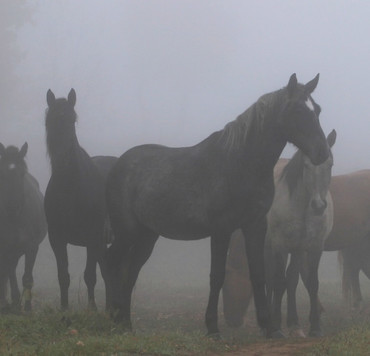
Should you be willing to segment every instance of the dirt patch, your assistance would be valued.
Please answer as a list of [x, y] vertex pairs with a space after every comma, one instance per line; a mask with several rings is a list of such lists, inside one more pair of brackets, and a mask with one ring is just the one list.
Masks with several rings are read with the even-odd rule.
[[320, 342], [320, 339], [298, 339], [300, 340], [280, 341], [274, 340], [262, 342], [255, 343], [245, 347], [235, 352], [227, 354], [229, 356], [239, 356], [243, 355], [252, 356], [285, 356], [302, 355], [304, 354], [304, 350]]

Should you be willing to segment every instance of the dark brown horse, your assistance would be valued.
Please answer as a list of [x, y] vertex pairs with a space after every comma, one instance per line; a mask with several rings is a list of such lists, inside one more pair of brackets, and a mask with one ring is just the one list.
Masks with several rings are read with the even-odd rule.
[[38, 182], [28, 171], [26, 163], [24, 159], [28, 149], [26, 142], [19, 151], [15, 146], [4, 147], [0, 142], [0, 309], [4, 308], [7, 304], [6, 297], [6, 285], [9, 280], [10, 285], [12, 304], [17, 310], [20, 306], [21, 298], [16, 275], [16, 267], [21, 256], [25, 256], [24, 274], [22, 280], [25, 303], [24, 307], [26, 311], [31, 310], [31, 291], [33, 284], [33, 269], [39, 246], [46, 235], [47, 229], [43, 206], [43, 196], [40, 191]]
[[325, 243], [325, 251], [332, 251], [341, 250], [343, 266], [342, 277], [342, 288], [344, 300], [348, 303], [352, 302], [353, 307], [358, 308], [362, 300], [359, 278], [359, 272], [362, 270], [369, 279], [370, 277], [370, 170], [362, 170], [347, 174], [336, 176], [333, 180], [330, 189], [332, 193], [335, 213], [333, 230]]
[[88, 291], [88, 300], [90, 308], [96, 308], [94, 292], [96, 281], [96, 267], [98, 262], [106, 288], [106, 308], [110, 306], [110, 291], [108, 282], [106, 263], [106, 248], [109, 241], [109, 225], [105, 201], [105, 179], [110, 169], [117, 159], [116, 157], [102, 156], [91, 158], [79, 144], [75, 130], [75, 124], [77, 116], [74, 108], [76, 101], [76, 93], [72, 88], [67, 98], [56, 99], [50, 89], [47, 93], [47, 102], [48, 106], [45, 122], [47, 147], [51, 162], [52, 174], [45, 193], [45, 209], [48, 225], [50, 243], [56, 258], [61, 296], [61, 305], [62, 309], [68, 308], [68, 290], [70, 282], [68, 267], [67, 244], [87, 247], [87, 260], [84, 278]]
[[361, 240], [347, 247], [338, 252], [338, 259], [342, 269], [342, 290], [343, 298], [347, 306], [353, 307], [355, 309], [360, 309], [363, 299], [360, 284], [360, 272], [362, 271], [369, 280], [370, 278], [370, 236], [368, 235]]
[[267, 213], [271, 205], [274, 193], [273, 169], [287, 142], [291, 142], [303, 150], [315, 165], [320, 164], [329, 157], [329, 148], [319, 122], [320, 108], [310, 96], [318, 82], [318, 76], [305, 85], [298, 84], [294, 73], [286, 87], [263, 96], [235, 120], [227, 124], [223, 130], [217, 131], [193, 147], [172, 148], [156, 145], [145, 145], [134, 147], [121, 156], [108, 177], [107, 190], [107, 202], [115, 239], [109, 251], [114, 291], [113, 296], [116, 320], [131, 328], [131, 294], [140, 270], [151, 254], [159, 235], [172, 239], [185, 240], [203, 239], [211, 235], [211, 264], [209, 301], [206, 312], [206, 324], [209, 335], [218, 335], [218, 301], [225, 274], [225, 266], [230, 234], [241, 227], [246, 237], [245, 242], [254, 293], [259, 326], [270, 336], [272, 332], [266, 297], [263, 252]]

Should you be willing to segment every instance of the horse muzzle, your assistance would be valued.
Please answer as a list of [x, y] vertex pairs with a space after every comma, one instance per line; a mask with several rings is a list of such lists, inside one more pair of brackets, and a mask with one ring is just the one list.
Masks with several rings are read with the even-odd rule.
[[313, 199], [311, 202], [311, 206], [312, 210], [316, 216], [324, 215], [323, 214], [327, 207], [327, 201], [322, 199]]

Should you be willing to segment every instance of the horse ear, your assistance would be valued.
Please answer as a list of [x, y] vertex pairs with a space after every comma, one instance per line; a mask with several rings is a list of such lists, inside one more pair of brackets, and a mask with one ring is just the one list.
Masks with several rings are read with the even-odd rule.
[[318, 83], [319, 79], [319, 74], [317, 74], [315, 78], [306, 84], [305, 85], [304, 89], [306, 93], [306, 94], [310, 95], [315, 89]]
[[69, 93], [68, 96], [68, 103], [73, 107], [75, 106], [76, 102], [76, 93], [74, 89], [72, 88]]
[[5, 152], [5, 148], [3, 144], [1, 142], [0, 145], [0, 156], [3, 156]]
[[53, 92], [49, 89], [47, 92], [47, 103], [49, 107], [53, 105], [55, 101], [55, 96]]
[[333, 129], [329, 134], [327, 137], [327, 141], [330, 148], [335, 144], [336, 140], [337, 134], [335, 129]]
[[19, 151], [21, 158], [22, 156], [22, 160], [26, 155], [28, 150], [28, 144], [26, 141], [21, 148], [20, 153]]
[[290, 96], [292, 95], [295, 90], [297, 86], [297, 80], [296, 73], [293, 73], [290, 77], [287, 87], [288, 92]]

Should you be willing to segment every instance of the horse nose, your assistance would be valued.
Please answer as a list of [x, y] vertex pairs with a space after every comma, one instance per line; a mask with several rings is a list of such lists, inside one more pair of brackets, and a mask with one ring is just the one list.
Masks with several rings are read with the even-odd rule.
[[318, 199], [313, 199], [311, 202], [311, 206], [313, 211], [315, 215], [322, 215], [324, 212], [327, 206], [327, 202], [326, 200]]

